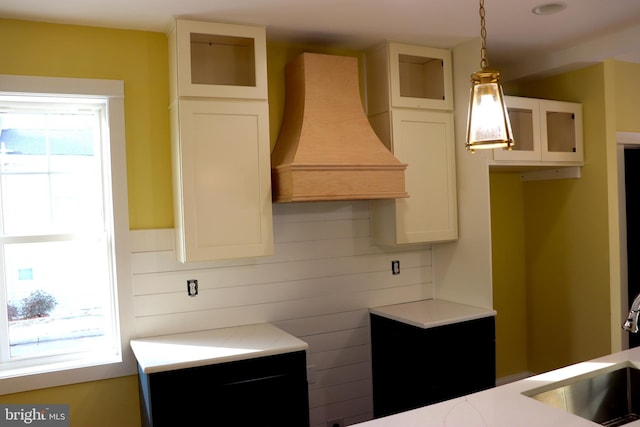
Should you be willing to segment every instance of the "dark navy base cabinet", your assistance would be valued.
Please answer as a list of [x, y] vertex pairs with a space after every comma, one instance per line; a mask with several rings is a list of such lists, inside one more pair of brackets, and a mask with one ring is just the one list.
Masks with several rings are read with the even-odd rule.
[[309, 427], [309, 409], [305, 351], [284, 354], [149, 374], [139, 371], [142, 427], [210, 426], [295, 427]]
[[371, 326], [372, 368], [374, 415], [377, 418], [427, 405], [493, 387], [495, 386], [495, 318], [491, 316], [473, 320], [425, 329], [386, 318], [382, 316], [370, 314]]

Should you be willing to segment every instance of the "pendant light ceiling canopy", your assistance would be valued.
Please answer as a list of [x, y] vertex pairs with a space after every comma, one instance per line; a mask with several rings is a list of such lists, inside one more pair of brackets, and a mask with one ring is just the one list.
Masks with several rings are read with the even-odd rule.
[[500, 81], [500, 71], [490, 69], [487, 54], [484, 0], [480, 0], [481, 36], [482, 41], [481, 56], [481, 70], [471, 75], [472, 83], [468, 119], [467, 139], [465, 147], [473, 153], [476, 149], [513, 148], [513, 138], [508, 114]]

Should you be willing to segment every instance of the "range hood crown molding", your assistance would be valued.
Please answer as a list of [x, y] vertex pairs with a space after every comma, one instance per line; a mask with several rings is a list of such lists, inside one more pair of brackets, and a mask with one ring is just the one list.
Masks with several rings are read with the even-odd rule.
[[307, 53], [303, 53], [286, 66], [286, 101], [283, 123], [277, 143], [272, 154], [272, 178], [274, 202], [375, 199], [408, 197], [405, 188], [404, 172], [407, 166], [394, 157], [371, 128], [363, 109], [359, 91], [357, 59], [353, 57]]

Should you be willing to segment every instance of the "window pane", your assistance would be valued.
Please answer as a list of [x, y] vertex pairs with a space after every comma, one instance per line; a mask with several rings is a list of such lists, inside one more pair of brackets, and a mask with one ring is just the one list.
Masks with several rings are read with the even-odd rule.
[[106, 242], [97, 240], [12, 244], [4, 245], [6, 294], [9, 310], [9, 337], [11, 357], [57, 354], [81, 351], [95, 351], [109, 344], [112, 337], [111, 302], [108, 268]]
[[89, 107], [77, 112], [50, 113], [5, 111], [0, 113], [0, 173], [2, 177], [2, 203], [3, 233], [9, 235], [27, 235], [77, 232], [81, 230], [102, 230], [104, 226], [102, 215], [102, 174], [99, 144], [99, 115]]
[[[73, 159], [68, 156], [65, 160], [78, 164], [72, 165], [76, 169], [68, 173], [55, 174], [50, 177], [51, 211], [51, 229], [62, 231], [89, 231], [93, 230], [101, 232], [104, 228], [104, 221], [102, 215], [102, 199], [100, 171], [99, 167], [92, 167], [93, 159], [77, 158]], [[78, 168], [82, 166], [84, 170]]]
[[20, 234], [41, 234], [51, 229], [51, 217], [48, 179], [47, 175], [2, 175], [2, 211], [3, 227], [5, 234], [15, 235]]

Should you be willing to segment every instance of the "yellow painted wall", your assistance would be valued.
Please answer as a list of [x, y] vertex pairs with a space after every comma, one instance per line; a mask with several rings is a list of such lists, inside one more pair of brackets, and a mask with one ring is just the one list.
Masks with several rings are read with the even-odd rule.
[[[609, 268], [607, 198], [607, 178], [605, 140], [603, 65], [597, 65], [560, 75], [510, 86], [508, 92], [514, 95], [582, 102], [584, 119], [585, 162], [580, 179], [527, 182], [522, 184], [524, 220], [527, 315], [527, 365], [529, 371], [540, 372], [610, 353]], [[507, 188], [492, 187], [492, 206], [496, 204], [495, 198], [499, 198], [505, 203], [513, 197]], [[493, 245], [507, 245], [500, 240], [513, 238], [495, 229], [492, 235]], [[509, 272], [506, 267], [494, 260], [494, 275], [498, 279]], [[495, 301], [507, 299], [506, 291], [494, 282]], [[512, 351], [517, 359], [514, 363], [522, 363], [522, 358]], [[510, 340], [514, 339], [516, 331], [512, 331]], [[520, 203], [517, 197], [512, 203]], [[499, 366], [499, 371], [507, 367]]]
[[31, 392], [0, 396], [0, 402], [4, 404], [70, 404], [70, 426], [75, 427], [137, 427], [141, 425], [139, 409], [137, 376], [129, 376], [100, 381], [45, 389]]
[[[130, 225], [131, 229], [173, 227], [168, 112], [168, 64], [166, 35], [158, 33], [116, 30], [0, 19], [0, 39], [2, 43], [2, 59], [0, 63], [0, 73], [27, 75], [125, 80], [125, 116]], [[0, 396], [1, 403], [70, 403], [71, 426], [111, 427], [115, 426], [138, 427], [140, 423], [137, 376], [126, 377]]]
[[10, 74], [124, 80], [125, 98], [126, 145], [129, 201], [130, 229], [166, 228], [173, 226], [168, 105], [168, 60], [166, 35], [159, 33], [116, 30], [89, 27], [40, 23], [25, 21], [0, 19], [0, 39], [2, 43], [2, 58], [0, 62], [0, 74]]
[[640, 132], [640, 114], [638, 106], [640, 98], [640, 64], [619, 61], [615, 61], [615, 92], [616, 114], [616, 130], [627, 132]]
[[491, 172], [490, 177], [492, 240], [493, 298], [493, 307], [497, 311], [496, 322], [496, 378], [501, 378], [519, 374], [528, 371], [527, 358], [527, 317], [524, 209], [523, 188], [519, 173], [497, 173]]

